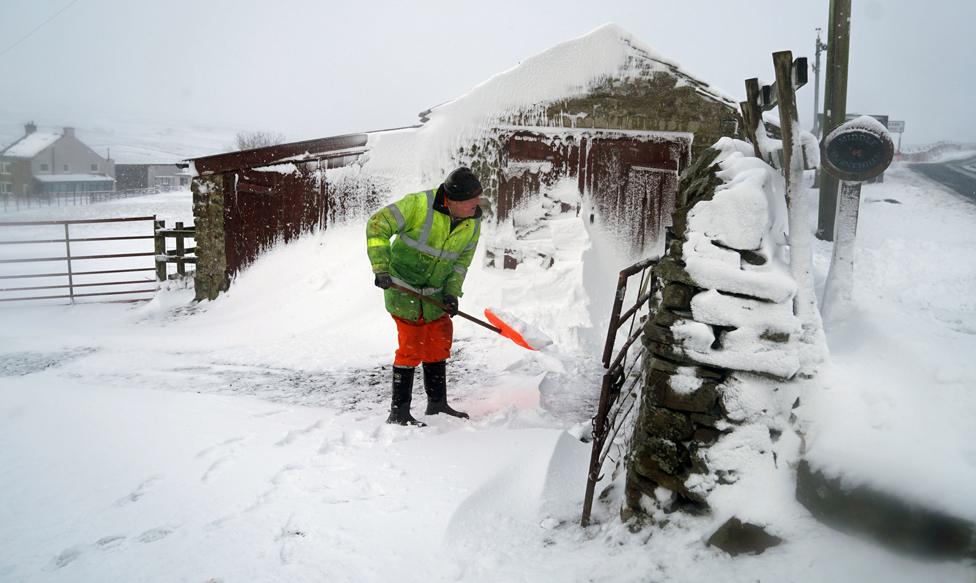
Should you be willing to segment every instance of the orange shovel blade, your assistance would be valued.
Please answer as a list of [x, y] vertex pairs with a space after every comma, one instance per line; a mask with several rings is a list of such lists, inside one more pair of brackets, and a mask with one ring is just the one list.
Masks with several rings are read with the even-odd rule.
[[489, 309], [485, 308], [484, 314], [489, 322], [493, 325], [498, 328], [501, 335], [511, 340], [517, 344], [529, 350], [538, 350], [531, 346], [522, 335], [508, 324], [502, 320]]

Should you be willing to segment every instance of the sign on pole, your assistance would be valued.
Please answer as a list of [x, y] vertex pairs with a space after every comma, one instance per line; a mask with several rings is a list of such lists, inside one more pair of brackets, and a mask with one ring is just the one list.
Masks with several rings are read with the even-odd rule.
[[901, 120], [889, 120], [888, 124], [888, 128], [889, 132], [896, 133], [903, 133], [905, 129], [905, 121]]
[[841, 181], [841, 189], [836, 210], [833, 238], [834, 242], [833, 254], [825, 286], [822, 312], [825, 322], [841, 318], [851, 303], [853, 291], [855, 241], [859, 210], [861, 183], [879, 175], [887, 168], [893, 157], [894, 147], [887, 129], [873, 117], [863, 116], [839, 126], [827, 135], [821, 145], [823, 171]]

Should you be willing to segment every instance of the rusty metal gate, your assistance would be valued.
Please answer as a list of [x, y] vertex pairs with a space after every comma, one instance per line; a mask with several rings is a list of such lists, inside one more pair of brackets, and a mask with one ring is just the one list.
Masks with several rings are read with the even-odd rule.
[[[592, 420], [592, 445], [581, 519], [581, 525], [585, 527], [589, 524], [596, 484], [602, 479], [601, 470], [617, 435], [624, 429], [625, 423], [637, 404], [641, 393], [644, 361], [646, 350], [643, 344], [637, 344], [637, 349], [631, 350], [643, 332], [644, 324], [651, 299], [657, 292], [657, 281], [651, 270], [658, 261], [659, 257], [652, 257], [641, 261], [620, 271], [609, 327], [602, 360], [606, 372], [603, 376], [598, 409]], [[637, 297], [633, 305], [624, 312], [623, 307], [629, 278], [640, 275]], [[624, 326], [628, 326], [627, 337], [622, 346], [614, 353], [617, 335]]]

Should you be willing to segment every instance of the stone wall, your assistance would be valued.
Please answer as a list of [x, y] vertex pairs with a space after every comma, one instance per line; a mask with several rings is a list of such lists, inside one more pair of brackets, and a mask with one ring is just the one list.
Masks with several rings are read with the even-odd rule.
[[705, 96], [692, 85], [664, 72], [658, 71], [648, 76], [625, 80], [607, 79], [595, 87], [585, 96], [555, 102], [546, 108], [546, 119], [567, 127], [606, 128], [611, 129], [687, 132], [695, 134], [692, 150], [693, 157], [697, 157], [703, 150], [724, 136], [741, 138], [741, 119], [737, 110], [730, 105]]
[[[763, 238], [769, 238], [767, 209], [746, 204], [737, 209], [728, 209], [728, 172], [723, 173], [716, 160], [734, 158], [746, 172], [773, 172], [759, 160], [744, 158], [742, 145], [725, 140], [724, 151], [705, 149], [682, 177], [677, 208], [665, 256], [654, 269], [662, 290], [659, 301], [645, 325], [643, 341], [651, 356], [645, 360], [645, 384], [628, 458], [624, 518], [680, 510], [703, 515], [712, 510], [708, 495], [716, 488], [738, 482], [743, 465], [778, 467], [776, 442], [789, 427], [789, 411], [797, 396], [790, 380], [798, 368], [794, 334], [800, 327], [792, 313], [793, 286], [774, 270], [764, 271], [762, 266], [773, 260], [778, 246]], [[745, 518], [732, 517], [716, 532], [713, 543], [733, 552], [743, 540], [754, 540], [758, 551], [779, 541]], [[743, 229], [752, 229], [754, 237], [711, 230], [707, 235], [688, 226], [692, 216], [702, 216], [708, 203], [714, 212], [760, 214]], [[704, 274], [690, 262], [717, 258], [714, 273]], [[712, 203], [717, 191], [723, 191], [723, 202]], [[751, 196], [767, 196], [760, 188]], [[726, 277], [711, 277], [727, 269]]]
[[858, 477], [819, 467], [808, 459], [794, 410], [800, 405], [800, 392], [825, 388], [797, 370], [804, 339], [792, 306], [796, 288], [783, 258], [787, 256], [775, 199], [782, 197], [782, 179], [766, 164], [746, 153], [745, 144], [722, 139], [711, 149], [706, 149], [683, 176], [667, 253], [655, 268], [662, 292], [644, 328], [643, 341], [651, 356], [645, 360], [645, 384], [626, 462], [624, 518], [655, 524], [671, 521], [670, 514], [681, 510], [706, 531], [706, 542], [732, 554], [761, 552], [795, 532], [794, 504], [798, 502], [817, 519], [837, 529], [867, 536], [897, 552], [929, 558], [957, 560], [976, 558], [976, 523], [947, 513], [937, 505], [898, 495]]
[[[681, 355], [670, 329], [680, 318], [691, 319], [691, 298], [703, 291], [684, 270], [681, 259], [682, 238], [673, 235], [684, 232], [688, 209], [700, 200], [709, 200], [720, 182], [711, 167], [718, 154], [717, 150], [704, 150], [684, 174], [667, 253], [654, 270], [662, 289], [661, 300], [646, 323], [642, 341], [652, 357], [645, 359], [645, 388], [636, 424], [628, 466], [626, 514], [639, 510], [641, 495], [654, 496], [659, 485], [677, 494], [682, 505], [693, 510], [704, 510], [707, 506], [703, 497], [687, 488], [685, 484], [691, 472], [706, 472], [699, 450], [717, 440], [722, 413], [718, 401], [718, 386], [727, 379], [728, 370], [704, 365]], [[674, 391], [670, 380], [680, 372], [701, 381], [697, 391]]]

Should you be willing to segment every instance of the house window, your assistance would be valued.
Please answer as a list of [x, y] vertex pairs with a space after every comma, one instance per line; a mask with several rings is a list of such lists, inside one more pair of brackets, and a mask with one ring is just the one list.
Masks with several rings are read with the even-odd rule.
[[11, 184], [10, 183], [6, 183], [0, 182], [0, 194], [7, 194], [12, 192]]
[[10, 163], [8, 162], [0, 162], [0, 174], [10, 174]]
[[90, 171], [93, 172], [98, 172], [99, 170], [99, 164], [95, 163], [92, 163], [90, 166]]
[[40, 165], [40, 169], [42, 172], [46, 172], [50, 170], [49, 164], [45, 163], [41, 163]]
[[70, 165], [68, 164], [63, 164], [63, 172], [70, 172]]

